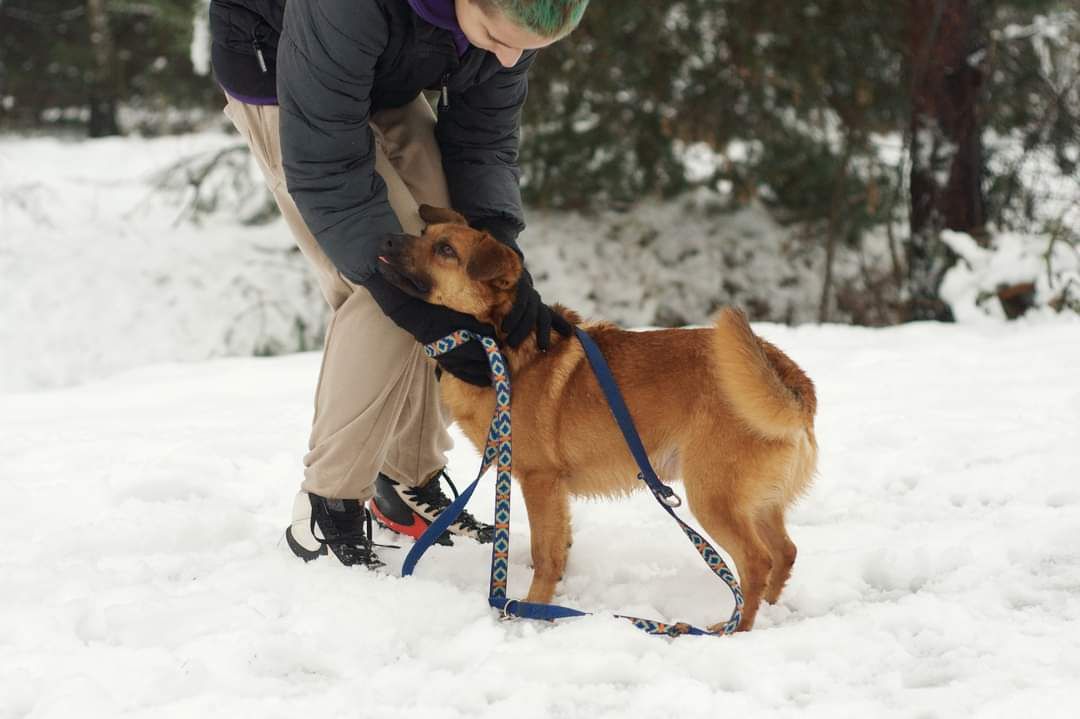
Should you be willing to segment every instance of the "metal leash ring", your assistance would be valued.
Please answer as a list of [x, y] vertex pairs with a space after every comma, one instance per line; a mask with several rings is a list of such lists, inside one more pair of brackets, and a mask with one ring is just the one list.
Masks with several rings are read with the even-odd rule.
[[671, 494], [666, 496], [658, 496], [659, 500], [668, 507], [675, 508], [681, 507], [683, 503], [681, 497], [672, 491]]
[[500, 609], [501, 614], [500, 621], [513, 621], [521, 618], [517, 615], [510, 613], [510, 605], [519, 602], [519, 600], [511, 599], [507, 599], [501, 610]]

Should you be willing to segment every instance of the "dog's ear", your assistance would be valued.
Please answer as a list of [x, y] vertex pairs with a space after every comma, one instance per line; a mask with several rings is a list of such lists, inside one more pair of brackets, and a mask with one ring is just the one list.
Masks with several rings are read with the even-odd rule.
[[477, 246], [466, 265], [466, 272], [471, 279], [482, 282], [489, 282], [499, 289], [509, 289], [515, 285], [521, 275], [521, 261], [516, 252], [504, 244], [485, 234], [483, 239]]
[[451, 209], [445, 208], [440, 208], [425, 204], [419, 205], [419, 214], [422, 220], [428, 224], [440, 224], [447, 223], [468, 226], [468, 222], [464, 216]]

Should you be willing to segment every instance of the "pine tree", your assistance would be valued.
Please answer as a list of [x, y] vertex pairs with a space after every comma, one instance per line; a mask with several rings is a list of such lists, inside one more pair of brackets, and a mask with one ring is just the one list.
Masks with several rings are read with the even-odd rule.
[[0, 8], [0, 127], [29, 127], [75, 122], [87, 125], [92, 135], [115, 132], [115, 111], [120, 104], [148, 109], [163, 116], [170, 107], [210, 106], [217, 101], [218, 91], [207, 79], [194, 73], [189, 54], [193, 11], [205, 12], [205, 3], [188, 0], [159, 0], [142, 3], [125, 3], [88, 0], [4, 0]]

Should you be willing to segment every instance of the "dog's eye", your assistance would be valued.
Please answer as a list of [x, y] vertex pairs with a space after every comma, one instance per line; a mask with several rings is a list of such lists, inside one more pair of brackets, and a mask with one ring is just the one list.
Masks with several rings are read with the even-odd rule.
[[436, 253], [440, 256], [446, 258], [456, 258], [456, 253], [453, 247], [447, 242], [443, 241], [438, 243], [435, 248]]

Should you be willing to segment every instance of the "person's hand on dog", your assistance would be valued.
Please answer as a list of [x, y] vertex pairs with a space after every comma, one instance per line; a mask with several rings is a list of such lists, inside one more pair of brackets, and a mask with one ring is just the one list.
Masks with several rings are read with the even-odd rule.
[[506, 335], [506, 342], [511, 348], [516, 348], [527, 338], [531, 331], [535, 328], [538, 348], [544, 352], [550, 347], [550, 333], [554, 330], [565, 337], [571, 336], [573, 330], [571, 325], [542, 301], [540, 294], [534, 287], [531, 274], [524, 268], [517, 285], [517, 295], [510, 311], [501, 324], [501, 329]]
[[[409, 295], [391, 284], [376, 272], [364, 284], [382, 310], [391, 320], [414, 336], [421, 343], [425, 345], [443, 338], [460, 329], [468, 330], [484, 336], [495, 337], [495, 331], [492, 326], [481, 323], [473, 317], [442, 306], [430, 304]], [[481, 343], [474, 341], [464, 344], [440, 356], [436, 360], [440, 368], [473, 385], [487, 387], [491, 385], [487, 355]]]
[[[552, 329], [567, 337], [571, 335], [573, 330], [570, 324], [544, 304], [539, 294], [535, 289], [531, 275], [524, 267], [517, 288], [517, 293], [512, 309], [501, 325], [501, 329], [506, 335], [506, 343], [513, 348], [518, 347], [535, 327], [538, 347], [541, 351], [546, 351], [550, 346], [550, 333]], [[523, 253], [516, 240], [519, 228], [513, 223], [499, 216], [476, 218], [471, 224], [472, 228], [486, 231], [498, 241], [512, 249], [524, 260]]]

